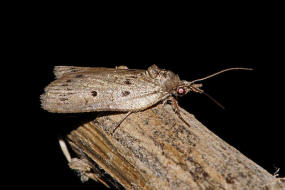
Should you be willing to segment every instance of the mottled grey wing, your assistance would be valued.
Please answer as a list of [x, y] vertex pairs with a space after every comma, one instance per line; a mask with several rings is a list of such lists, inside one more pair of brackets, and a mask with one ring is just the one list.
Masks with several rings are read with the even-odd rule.
[[145, 109], [161, 100], [161, 98], [166, 96], [167, 93], [161, 91], [161, 87], [150, 78], [146, 76], [144, 70], [143, 70], [100, 68], [88, 68], [90, 69], [73, 72], [65, 73], [60, 76], [58, 75], [59, 78], [46, 87], [45, 92], [41, 97], [42, 107], [46, 110], [51, 112], [66, 113], [90, 112], [95, 111], [136, 111]]

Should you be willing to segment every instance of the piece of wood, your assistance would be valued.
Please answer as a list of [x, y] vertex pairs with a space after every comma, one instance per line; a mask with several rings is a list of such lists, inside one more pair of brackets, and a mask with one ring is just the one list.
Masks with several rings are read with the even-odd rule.
[[[113, 129], [116, 124], [126, 113], [100, 116], [93, 122], [85, 123], [77, 129], [73, 131], [68, 135], [67, 140], [78, 156], [79, 160], [83, 161], [84, 170], [74, 166], [74, 163], [78, 163], [78, 159], [68, 165], [73, 169], [80, 170], [82, 177], [96, 179], [109, 186], [113, 186], [130, 190], [168, 190], [211, 189], [280, 189], [285, 188], [285, 179], [275, 177], [246, 157], [236, 149], [229, 145], [210, 131], [204, 126], [192, 115], [180, 108], [182, 117], [192, 126], [189, 127], [179, 119], [170, 105], [160, 104], [152, 108], [144, 111], [131, 114], [121, 125], [116, 132], [112, 134]], [[104, 172], [108, 173], [115, 181], [106, 181]]]

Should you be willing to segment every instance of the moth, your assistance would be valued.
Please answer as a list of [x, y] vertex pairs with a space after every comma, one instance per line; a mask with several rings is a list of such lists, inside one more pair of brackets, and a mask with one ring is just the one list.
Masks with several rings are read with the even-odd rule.
[[196, 83], [224, 72], [232, 70], [253, 70], [249, 68], [229, 68], [218, 72], [203, 78], [192, 81], [180, 80], [179, 76], [171, 71], [158, 68], [156, 65], [152, 65], [145, 70], [135, 69], [129, 69], [125, 66], [121, 66], [114, 68], [108, 68], [64, 66], [55, 66], [54, 71], [56, 79], [46, 87], [43, 95], [41, 95], [41, 102], [42, 108], [50, 112], [61, 113], [75, 113], [84, 112], [107, 111], [118, 111], [127, 113], [123, 119], [118, 123], [113, 132], [117, 129], [122, 122], [132, 113], [144, 110], [159, 103], [171, 102], [174, 110], [181, 120], [190, 126], [183, 118], [180, 113], [176, 97], [188, 94], [189, 92], [204, 93], [219, 105], [222, 106], [201, 89], [202, 83]]

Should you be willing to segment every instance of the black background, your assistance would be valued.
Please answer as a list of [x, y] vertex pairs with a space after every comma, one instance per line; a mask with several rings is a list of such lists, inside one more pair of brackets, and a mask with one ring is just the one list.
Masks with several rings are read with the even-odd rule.
[[50, 13], [44, 14], [39, 13], [32, 15], [26, 20], [19, 18], [19, 22], [28, 21], [19, 28], [24, 32], [14, 38], [18, 40], [16, 48], [22, 53], [15, 55], [15, 59], [24, 60], [25, 64], [18, 67], [24, 76], [29, 82], [29, 88], [16, 93], [28, 95], [27, 108], [22, 111], [29, 123], [26, 127], [29, 135], [24, 141], [29, 143], [26, 154], [30, 164], [22, 164], [28, 167], [24, 172], [34, 181], [54, 187], [79, 187], [83, 189], [90, 189], [96, 187], [104, 189], [102, 185], [92, 182], [82, 184], [76, 174], [68, 168], [67, 163], [59, 148], [57, 138], [65, 135], [77, 126], [86, 116], [70, 114], [52, 114], [41, 109], [39, 96], [43, 93], [44, 87], [55, 79], [52, 72], [55, 65], [65, 65], [99, 67], [114, 67], [120, 65], [125, 65], [131, 68], [145, 69], [152, 64], [156, 64], [161, 68], [167, 69], [179, 74], [181, 79], [190, 81], [229, 67], [250, 67], [255, 71], [235, 71], [229, 72], [203, 82], [203, 89], [225, 106], [225, 110], [221, 109], [206, 97], [199, 94], [190, 94], [179, 99], [180, 106], [192, 114], [214, 133], [271, 173], [281, 168], [279, 175], [284, 177], [285, 169], [282, 144], [284, 148], [283, 117], [284, 102], [283, 83], [284, 46], [279, 23], [275, 19], [269, 18], [267, 14], [254, 14], [237, 12], [215, 13], [205, 15], [201, 13], [190, 13], [186, 11], [175, 15], [158, 15], [146, 18], [146, 13], [133, 19], [131, 15], [125, 15], [121, 17], [102, 15], [98, 17], [92, 13], [85, 13], [84, 15], [52, 17]]

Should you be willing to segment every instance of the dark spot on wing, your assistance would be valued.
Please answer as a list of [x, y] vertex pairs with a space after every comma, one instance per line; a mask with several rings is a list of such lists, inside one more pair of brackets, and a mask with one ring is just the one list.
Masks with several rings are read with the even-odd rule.
[[128, 91], [123, 91], [122, 94], [123, 97], [129, 95], [131, 93]]
[[68, 79], [70, 80], [66, 80], [67, 83], [71, 82], [73, 80]]
[[62, 84], [62, 86], [68, 86], [68, 84]]
[[92, 91], [91, 93], [93, 97], [97, 96], [97, 92], [96, 91]]
[[84, 76], [81, 74], [79, 74], [74, 77], [76, 78], [82, 78]]
[[69, 100], [66, 98], [61, 98], [58, 100], [63, 101]]
[[125, 84], [130, 85], [132, 84], [129, 80], [128, 78], [126, 81], [124, 81]]

